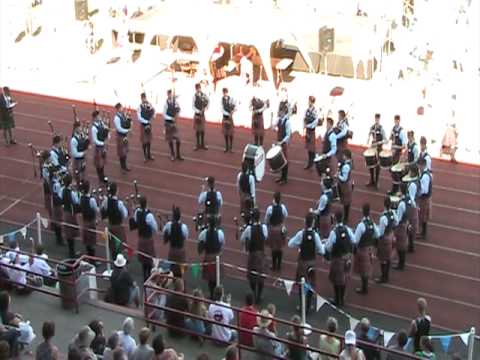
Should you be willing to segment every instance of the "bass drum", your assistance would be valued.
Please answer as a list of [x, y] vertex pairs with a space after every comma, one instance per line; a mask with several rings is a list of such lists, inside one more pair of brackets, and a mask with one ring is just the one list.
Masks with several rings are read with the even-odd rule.
[[253, 172], [257, 181], [261, 181], [265, 173], [265, 153], [262, 147], [251, 144], [247, 144], [244, 149], [243, 156], [243, 161], [247, 162], [250, 168]]
[[284, 155], [281, 146], [277, 145], [275, 145], [266, 153], [266, 158], [269, 164], [270, 168], [273, 172], [277, 172], [287, 165], [287, 160]]

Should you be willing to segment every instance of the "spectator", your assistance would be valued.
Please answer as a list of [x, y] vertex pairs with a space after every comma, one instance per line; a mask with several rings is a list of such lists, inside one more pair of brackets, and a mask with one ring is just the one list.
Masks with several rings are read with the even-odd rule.
[[113, 351], [119, 347], [119, 336], [118, 332], [113, 332], [108, 339], [106, 347], [103, 354], [103, 360], [113, 360]]
[[4, 326], [0, 324], [0, 340], [7, 341], [9, 344], [11, 356], [14, 357], [18, 355], [19, 346], [18, 341], [19, 337], [20, 339], [21, 334], [19, 330], [15, 328], [10, 328], [8, 329]]
[[238, 360], [239, 358], [238, 349], [236, 345], [231, 345], [227, 348], [224, 360]]
[[[318, 349], [328, 352], [332, 354], [339, 354], [341, 349], [341, 342], [337, 337], [330, 335], [325, 334], [321, 334], [319, 340], [319, 344]], [[333, 334], [337, 332], [338, 324], [337, 320], [333, 317], [328, 317], [326, 324], [326, 328], [328, 332]], [[332, 360], [336, 358], [324, 355], [320, 355], [319, 360]]]
[[170, 349], [163, 350], [165, 351], [158, 358], [158, 360], [184, 360], [184, 358], [183, 354], [179, 353], [177, 353], [175, 349], [170, 348]]
[[95, 355], [90, 347], [90, 345], [95, 336], [94, 332], [90, 328], [90, 327], [85, 325], [75, 337], [71, 343], [70, 348], [74, 347], [78, 349], [80, 354], [81, 359], [96, 359], [96, 355]]
[[421, 338], [421, 350], [415, 352], [415, 355], [425, 359], [436, 360], [436, 355], [435, 355], [433, 346], [429, 337], [425, 336]]
[[104, 327], [102, 322], [98, 320], [92, 320], [89, 325], [90, 329], [94, 332], [95, 336], [93, 340], [90, 345], [90, 347], [96, 355], [103, 355], [106, 345], [106, 341], [105, 337], [103, 333]]
[[210, 360], [209, 356], [205, 353], [201, 353], [203, 354], [198, 355], [196, 359], [197, 360]]
[[[241, 307], [241, 311], [239, 314], [239, 327], [243, 329], [253, 330], [257, 323], [257, 310], [253, 304], [254, 302], [254, 297], [252, 293], [247, 293], [245, 297], [245, 306]], [[253, 346], [253, 339], [252, 334], [244, 331], [239, 331], [239, 340], [240, 344], [247, 346]]]
[[340, 353], [339, 359], [342, 360], [366, 360], [366, 358], [362, 350], [358, 349], [356, 346], [356, 335], [354, 331], [350, 330], [348, 330], [345, 334], [345, 346], [344, 350]]
[[154, 360], [169, 360], [174, 359], [183, 360], [184, 358], [183, 354], [178, 354], [172, 349], [165, 349], [163, 338], [161, 334], [159, 334], [153, 339], [152, 344], [152, 346], [154, 350], [155, 355], [154, 356]]
[[276, 323], [275, 318], [274, 320], [276, 313], [276, 307], [273, 303], [269, 303], [266, 308], [270, 314], [272, 318], [272, 320], [268, 328], [269, 330], [275, 334], [277, 334]]
[[[220, 323], [225, 324], [230, 324], [234, 318], [234, 314], [230, 306], [229, 301], [226, 302], [222, 301], [224, 294], [223, 287], [217, 286], [214, 290], [214, 299], [215, 303], [210, 304], [208, 311], [208, 317], [213, 320]], [[235, 341], [238, 335], [235, 330], [216, 324], [212, 324], [212, 337], [218, 341], [221, 344], [229, 343]]]
[[[397, 334], [396, 339], [396, 344], [389, 346], [389, 350], [390, 349], [403, 352], [406, 345], [408, 341], [408, 336], [405, 330], [401, 329]], [[391, 353], [390, 352], [387, 356], [387, 360], [402, 360], [405, 358], [401, 355], [395, 354]]]
[[140, 330], [139, 337], [139, 345], [135, 350], [132, 355], [131, 360], [149, 360], [153, 359], [154, 355], [154, 351], [153, 349], [148, 343], [151, 333], [150, 329], [146, 327], [145, 327]]
[[136, 343], [134, 339], [131, 335], [135, 329], [133, 320], [131, 317], [127, 317], [123, 322], [122, 326], [122, 330], [118, 332], [119, 336], [119, 345], [125, 352], [128, 358], [130, 358], [134, 351], [136, 347]]
[[[280, 356], [281, 352], [280, 347], [278, 342], [272, 339], [266, 337], [260, 336], [253, 336], [253, 342], [255, 349], [259, 351], [256, 355], [256, 359], [261, 360], [266, 360], [270, 359], [272, 354]], [[261, 316], [257, 318], [258, 326], [253, 328], [255, 334], [264, 335], [272, 337], [276, 337], [274, 333], [269, 330], [268, 328], [271, 323], [271, 314], [266, 310], [262, 310], [260, 313]]]
[[[173, 277], [173, 273], [169, 271], [170, 272], [160, 272], [155, 270], [152, 271], [152, 275], [149, 281], [150, 285], [157, 287], [168, 289], [172, 289]], [[151, 289], [147, 289], [147, 296], [150, 300], [150, 302], [156, 305], [161, 307], [165, 307], [166, 303], [167, 295], [165, 292]], [[165, 320], [165, 311], [160, 309], [155, 309], [150, 314], [151, 319], [160, 320]]]
[[113, 360], [128, 360], [128, 358], [125, 351], [121, 348], [118, 348], [113, 351]]
[[10, 347], [8, 342], [4, 340], [1, 340], [0, 343], [0, 360], [6, 360], [11, 359], [10, 354]]
[[[369, 337], [370, 325], [370, 321], [366, 318], [362, 318], [360, 322], [359, 330], [358, 339], [364, 342], [371, 343], [377, 342]], [[358, 346], [363, 352], [365, 356], [368, 360], [380, 360], [380, 354], [378, 350], [371, 346], [364, 344]]]
[[110, 278], [111, 286], [109, 295], [107, 300], [118, 305], [127, 306], [134, 304], [138, 307], [139, 305], [139, 290], [130, 273], [127, 267], [127, 261], [123, 254], [118, 254], [114, 263], [114, 268]]
[[45, 282], [47, 285], [52, 283], [52, 280], [42, 278], [48, 276], [53, 276], [54, 274], [51, 267], [47, 262], [48, 256], [44, 252], [43, 246], [41, 244], [37, 244], [35, 247], [36, 256], [31, 256], [29, 265], [30, 271], [39, 275], [38, 277], [30, 274], [29, 276], [33, 276], [33, 284], [40, 286]]
[[[188, 312], [188, 302], [184, 295], [177, 294], [167, 294], [166, 307], [177, 310], [183, 312]], [[185, 317], [183, 314], [172, 311], [166, 311], [166, 321], [168, 325], [173, 326], [177, 328], [185, 328]], [[182, 279], [176, 278], [174, 281], [174, 291], [178, 293], [184, 293], [184, 284]], [[184, 334], [181, 330], [169, 328], [168, 327], [168, 331], [171, 336], [183, 336]]]
[[413, 337], [414, 345], [414, 352], [421, 351], [420, 343], [420, 339], [424, 336], [429, 336], [431, 323], [431, 317], [427, 313], [427, 301], [423, 298], [417, 298], [417, 306], [419, 315], [416, 319], [412, 320], [411, 324], [410, 333], [410, 337]]
[[446, 154], [450, 156], [452, 163], [457, 163], [455, 156], [458, 146], [458, 132], [456, 128], [456, 123], [449, 123], [446, 128], [445, 133], [442, 139], [441, 150], [440, 155]]
[[55, 323], [51, 321], [44, 321], [42, 328], [42, 334], [44, 341], [37, 346], [36, 350], [35, 359], [38, 360], [58, 360], [60, 357], [58, 348], [52, 343], [52, 340], [55, 335]]
[[[9, 311], [9, 308], [11, 299], [9, 294], [5, 291], [0, 291], [0, 316], [2, 324], [16, 327], [20, 333], [20, 335], [17, 340], [22, 343], [26, 344], [30, 344], [33, 340], [35, 336], [33, 329], [29, 323], [24, 321], [23, 317], [19, 314], [15, 314]], [[13, 334], [12, 337], [8, 336], [8, 339], [13, 340]]]
[[71, 347], [69, 347], [67, 358], [69, 360], [84, 360], [82, 357], [80, 350], [77, 347], [73, 346]]
[[[287, 333], [286, 338], [291, 342], [296, 343], [301, 345], [305, 345], [306, 341], [303, 328], [301, 328], [301, 320], [298, 315], [294, 315], [291, 319], [292, 324], [293, 323], [291, 331]], [[288, 344], [288, 349], [287, 353], [288, 355], [288, 359], [293, 360], [307, 360], [308, 358], [306, 350], [297, 346]]]
[[[190, 313], [203, 318], [207, 318], [208, 315], [208, 311], [205, 304], [201, 299], [204, 299], [203, 293], [200, 289], [196, 289], [193, 291], [193, 295], [196, 299], [193, 300], [190, 306]], [[204, 320], [197, 319], [192, 317], [193, 318], [186, 319], [186, 327], [190, 330], [199, 334], [202, 335], [206, 333], [206, 328]], [[198, 338], [202, 344], [204, 340], [200, 335]]]

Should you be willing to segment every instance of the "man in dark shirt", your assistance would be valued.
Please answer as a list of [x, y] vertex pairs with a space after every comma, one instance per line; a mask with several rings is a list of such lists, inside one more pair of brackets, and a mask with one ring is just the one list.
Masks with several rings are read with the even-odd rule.
[[114, 263], [114, 269], [110, 277], [111, 285], [111, 301], [117, 305], [128, 306], [135, 304], [136, 307], [139, 307], [139, 291], [138, 287], [134, 281], [126, 266], [127, 262], [123, 254], [118, 254]]
[[[357, 340], [361, 340], [365, 342], [372, 343], [376, 343], [377, 338], [373, 338], [370, 330], [371, 330], [370, 326], [370, 322], [367, 318], [363, 318], [359, 325], [359, 332], [357, 335]], [[362, 350], [367, 360], [380, 360], [380, 355], [379, 351], [374, 348], [374, 347], [363, 344], [358, 344], [358, 348]]]

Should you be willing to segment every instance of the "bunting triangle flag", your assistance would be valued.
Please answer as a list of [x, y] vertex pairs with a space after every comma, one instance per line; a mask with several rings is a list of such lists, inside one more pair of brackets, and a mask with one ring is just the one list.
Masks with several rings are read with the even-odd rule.
[[152, 259], [154, 268], [157, 269], [159, 267], [160, 259], [158, 258], [154, 258]]
[[180, 264], [181, 273], [182, 275], [186, 273], [187, 269], [187, 265], [185, 264]]
[[191, 270], [192, 276], [194, 279], [198, 279], [199, 278], [201, 269], [200, 264], [196, 263], [195, 263], [191, 265]]
[[26, 226], [25, 228], [24, 226], [20, 231], [20, 232], [24, 238], [26, 238], [27, 230]]
[[359, 320], [355, 319], [356, 318], [350, 316], [349, 318], [350, 322], [350, 328], [351, 330], [355, 330], [355, 329], [359, 322]]
[[41, 218], [41, 222], [44, 228], [48, 228], [48, 219], [43, 217]]
[[388, 346], [390, 342], [390, 341], [395, 334], [393, 332], [385, 331], [384, 332], [384, 342], [385, 346]]
[[13, 232], [7, 235], [8, 237], [8, 241], [11, 242], [15, 242], [16, 240], [16, 234], [17, 233]]
[[290, 296], [291, 292], [293, 287], [294, 281], [288, 280], [284, 280], [286, 279], [283, 280], [286, 291], [289, 296]]
[[447, 336], [443, 336], [439, 339], [441, 343], [445, 353], [448, 353], [448, 348], [449, 348], [452, 337], [449, 335]]
[[463, 333], [465, 334], [460, 334], [461, 339], [467, 347], [468, 345], [469, 333]]
[[133, 247], [127, 246], [127, 255], [129, 259], [133, 257], [135, 252], [134, 253], [134, 249], [132, 248]]
[[316, 311], [318, 312], [323, 305], [327, 302], [324, 298], [317, 294], [316, 297]]
[[0, 244], [3, 244], [4, 242], [4, 240], [3, 236], [0, 236]]

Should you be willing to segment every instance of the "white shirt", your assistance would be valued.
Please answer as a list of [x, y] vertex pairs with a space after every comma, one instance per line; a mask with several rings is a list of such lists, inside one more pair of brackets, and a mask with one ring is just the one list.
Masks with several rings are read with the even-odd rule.
[[426, 162], [426, 167], [430, 172], [432, 169], [432, 161], [431, 156], [426, 152], [428, 151], [421, 151], [420, 154], [420, 156], [423, 156]]
[[144, 124], [145, 125], [150, 124], [150, 123], [155, 117], [156, 113], [155, 112], [155, 108], [154, 111], [153, 115], [151, 119], [151, 120], [146, 119], [142, 117], [141, 113], [141, 109], [142, 109], [141, 105], [140, 105], [137, 110], [137, 118], [140, 124]]
[[133, 337], [128, 334], [126, 334], [122, 331], [118, 331], [119, 339], [119, 343], [120, 347], [124, 350], [127, 355], [128, 358], [130, 358], [136, 348], [136, 342]]
[[406, 214], [406, 204], [404, 199], [402, 199], [399, 203], [396, 211], [396, 215], [399, 223]]
[[291, 125], [288, 113], [286, 116], [285, 114], [282, 118], [278, 119], [277, 125], [277, 131], [279, 131], [279, 126], [284, 123], [285, 125], [285, 135], [283, 139], [279, 141], [280, 144], [287, 143], [287, 145], [289, 141], [291, 136]]
[[311, 117], [312, 116], [315, 118], [314, 121], [313, 121], [309, 123], [304, 123], [305, 128], [310, 129], [314, 129], [317, 127], [318, 123], [318, 114], [316, 108], [313, 106], [312, 106], [308, 108], [305, 113], [305, 119], [307, 116], [307, 114], [311, 113]]
[[[288, 243], [288, 247], [291, 248], [300, 247], [303, 241], [304, 229], [302, 229], [297, 232], [293, 237], [289, 239]], [[325, 253], [323, 244], [322, 243], [320, 239], [320, 237], [316, 231], [313, 231], [314, 237], [315, 246], [318, 253], [323, 255]]]
[[337, 139], [341, 139], [345, 137], [347, 134], [349, 126], [348, 128], [348, 125], [347, 120], [345, 117], [343, 120], [339, 120], [337, 123], [337, 128], [341, 129], [339, 130], [341, 131], [337, 134], [336, 135]]
[[[265, 215], [264, 221], [266, 224], [270, 224], [270, 219], [272, 215], [273, 211], [273, 205], [270, 205], [267, 209]], [[285, 222], [288, 216], [288, 212], [286, 207], [282, 204], [280, 204], [282, 210], [283, 220]]]
[[96, 120], [91, 128], [92, 142], [97, 146], [104, 146], [104, 141], [100, 141], [98, 138], [98, 130], [96, 125], [100, 126], [102, 126], [98, 124], [100, 123], [98, 122]]
[[330, 232], [329, 237], [328, 237], [326, 242], [324, 245], [325, 249], [329, 252], [331, 252], [333, 247], [336, 242], [336, 231], [339, 226], [341, 226], [345, 227], [348, 235], [349, 235], [350, 239], [350, 240], [353, 244], [355, 240], [355, 237], [351, 229], [347, 226], [342, 223], [338, 223]]
[[72, 136], [71, 140], [70, 141], [70, 153], [73, 158], [77, 159], [84, 158], [85, 154], [85, 152], [82, 152], [78, 151], [78, 141], [76, 137], [77, 136]]
[[224, 100], [225, 96], [222, 97], [221, 104], [222, 114], [226, 116], [230, 116], [231, 115], [235, 112], [236, 108], [235, 100], [232, 97], [227, 95], [227, 96], [229, 99], [228, 103], [233, 105], [233, 109], [231, 112], [227, 111], [224, 107]]
[[[255, 180], [254, 176], [250, 174], [249, 176], [248, 174], [250, 192], [250, 196], [255, 199], [255, 193], [256, 195], [255, 186]], [[239, 172], [237, 176], [237, 188], [239, 193], [241, 192], [240, 181], [242, 173], [243, 172]]]
[[[174, 121], [174, 117], [172, 117], [167, 114], [168, 106], [170, 101], [173, 101], [175, 107], [178, 107], [177, 111], [178, 110], [180, 109], [177, 100], [172, 97], [170, 100], [170, 98], [165, 101], [165, 104], [163, 110], [163, 116], [165, 121]], [[176, 114], [177, 115], [179, 114], [179, 110]]]
[[[400, 132], [399, 137], [401, 144], [402, 147], [406, 146], [408, 139], [407, 141], [407, 137], [403, 128], [402, 129]], [[392, 142], [393, 145], [394, 137], [394, 130], [398, 129], [397, 125], [396, 127], [395, 125], [392, 130], [391, 136]]]
[[123, 128], [121, 122], [121, 118], [118, 112], [115, 115], [114, 120], [114, 124], [116, 131], [120, 134], [125, 135], [129, 133], [130, 129]]
[[[204, 191], [200, 193], [198, 200], [198, 204], [200, 205], [204, 204], [207, 198], [207, 192], [209, 191]], [[220, 191], [216, 191], [218, 208], [220, 212], [220, 210], [223, 204], [223, 199]]]
[[[366, 231], [366, 227], [364, 221], [368, 219], [364, 217], [363, 217], [361, 222], [359, 222], [357, 226], [354, 234], [354, 238], [352, 238], [355, 244], [357, 244], [360, 242], [361, 238], [365, 232]], [[378, 238], [379, 236], [378, 228], [371, 218], [368, 218], [372, 223], [374, 228], [374, 235], [373, 233], [374, 238]]]
[[[210, 305], [208, 311], [208, 317], [218, 322], [225, 324], [230, 324], [234, 318], [234, 314], [229, 305], [221, 301]], [[212, 324], [212, 337], [219, 340], [225, 341], [229, 341], [232, 336], [232, 330], [223, 326]]]
[[52, 273], [52, 269], [51, 268], [48, 264], [46, 260], [46, 256], [44, 259], [43, 255], [40, 259], [40, 257], [34, 257], [32, 262], [30, 266], [30, 271], [43, 276], [47, 276], [51, 274]]
[[[413, 164], [417, 163], [417, 162], [419, 158], [419, 148], [417, 144], [415, 142], [412, 147], [413, 159], [414, 160], [410, 163], [408, 164]], [[409, 143], [407, 147], [411, 145]]]
[[[50, 150], [50, 160], [54, 166], [60, 166], [59, 157], [57, 153], [57, 151], [61, 151], [58, 148], [54, 147]], [[65, 169], [65, 167], [63, 166], [61, 167]]]
[[[195, 113], [202, 113], [202, 110], [198, 109], [197, 107], [196, 109], [195, 103], [196, 97], [202, 95], [208, 98], [206, 94], [201, 92], [196, 92], [193, 97], [192, 103], [192, 107]], [[206, 107], [203, 110], [204, 111], [206, 111], [207, 110], [209, 106], [209, 102], [208, 102]]]
[[[245, 247], [246, 242], [250, 240], [251, 238], [251, 229], [252, 225], [248, 225], [241, 235], [240, 240], [243, 246], [244, 245]], [[268, 237], [268, 229], [266, 225], [265, 224], [261, 224], [261, 226], [265, 241]]]
[[416, 208], [416, 202], [417, 186], [415, 181], [411, 181], [408, 186], [407, 189], [408, 196], [411, 203], [411, 207]]
[[[148, 226], [149, 226], [153, 233], [158, 233], [158, 225], [154, 215], [151, 212], [147, 214], [145, 221]], [[134, 216], [133, 216], [136, 222], [137, 217], [137, 214], [140, 210], [138, 207], [136, 210], [135, 208]]]

